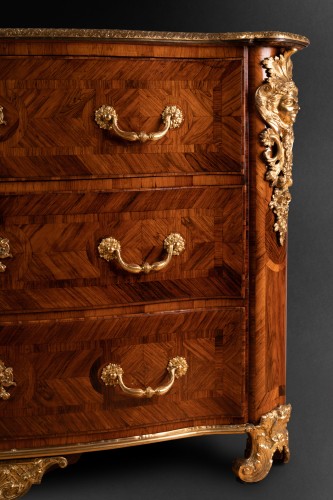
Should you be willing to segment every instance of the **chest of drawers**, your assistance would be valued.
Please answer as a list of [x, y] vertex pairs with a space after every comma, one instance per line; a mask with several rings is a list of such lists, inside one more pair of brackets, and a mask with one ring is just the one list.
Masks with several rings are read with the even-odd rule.
[[53, 465], [66, 466], [72, 456], [87, 452], [213, 433], [243, 433], [249, 435], [245, 458], [235, 459], [233, 470], [242, 481], [257, 482], [267, 475], [274, 459], [289, 461], [287, 424], [291, 409], [285, 394], [287, 221], [292, 175], [293, 124], [299, 107], [290, 56], [310, 43], [305, 37], [286, 33], [237, 33], [221, 34], [132, 32], [95, 30], [1, 29], [0, 34], [0, 408], [0, 498], [19, 498]]

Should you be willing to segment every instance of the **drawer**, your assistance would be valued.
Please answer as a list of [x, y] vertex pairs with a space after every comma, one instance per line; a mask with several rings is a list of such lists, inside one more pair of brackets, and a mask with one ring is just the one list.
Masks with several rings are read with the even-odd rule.
[[[9, 240], [11, 257], [1, 260], [6, 270], [0, 274], [0, 310], [5, 311], [22, 311], [88, 309], [130, 304], [217, 297], [244, 298], [245, 261], [244, 186], [207, 186], [99, 191], [95, 192], [89, 183], [90, 192], [83, 184], [80, 191], [55, 191], [1, 196], [0, 201], [0, 211], [2, 218], [0, 229], [0, 238]], [[150, 265], [166, 259], [165, 241], [170, 234], [180, 234], [184, 241], [184, 251], [179, 255], [172, 256], [167, 266], [159, 271], [135, 274], [121, 267], [117, 260], [108, 261], [101, 257], [99, 246], [102, 241], [111, 237], [117, 240], [121, 246], [120, 256], [125, 262], [140, 265], [147, 261]]]
[[[0, 125], [0, 177], [5, 178], [53, 178], [122, 176], [215, 172], [241, 172], [244, 165], [244, 90], [243, 59], [239, 57], [200, 59], [163, 58], [87, 57], [77, 58], [54, 56], [35, 57], [1, 56], [0, 61], [1, 86], [0, 105], [3, 109], [5, 124]], [[157, 132], [165, 128], [161, 116], [166, 106], [176, 106], [182, 111], [183, 121], [179, 128], [170, 129], [162, 139], [143, 143], [124, 140], [113, 131], [101, 129], [95, 120], [95, 112], [104, 105], [113, 107], [118, 117], [118, 127], [126, 132], [133, 131]]]
[[[0, 434], [3, 448], [57, 445], [80, 441], [85, 442], [118, 437], [124, 433], [128, 436], [198, 425], [209, 425], [244, 422], [246, 409], [245, 390], [245, 329], [243, 308], [207, 309], [190, 310], [142, 315], [131, 315], [94, 319], [21, 322], [17, 324], [3, 324], [0, 328], [0, 359], [6, 368], [12, 368], [15, 385], [8, 385], [4, 389], [11, 397], [0, 402]], [[176, 378], [166, 394], [140, 398], [127, 393], [119, 386], [106, 385], [102, 379], [111, 364], [119, 365], [123, 371], [123, 383], [129, 390], [164, 387], [171, 382], [171, 374], [167, 369], [169, 362], [176, 357], [185, 358], [188, 370]]]

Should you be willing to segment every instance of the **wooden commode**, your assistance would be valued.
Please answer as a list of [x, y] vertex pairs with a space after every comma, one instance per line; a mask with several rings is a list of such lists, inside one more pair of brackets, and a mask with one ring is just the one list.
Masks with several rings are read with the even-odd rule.
[[0, 29], [0, 474], [0, 498], [21, 498], [54, 464], [64, 468], [72, 457], [87, 452], [208, 434], [248, 434], [245, 458], [236, 459], [232, 469], [243, 482], [257, 482], [267, 475], [274, 459], [289, 461], [287, 423], [292, 409], [286, 398], [286, 282], [288, 209], [291, 197], [293, 126], [298, 110], [297, 89], [293, 81], [291, 55], [309, 44], [307, 37], [279, 32], [237, 33], [174, 33], [107, 30], [45, 29], [8, 29]]

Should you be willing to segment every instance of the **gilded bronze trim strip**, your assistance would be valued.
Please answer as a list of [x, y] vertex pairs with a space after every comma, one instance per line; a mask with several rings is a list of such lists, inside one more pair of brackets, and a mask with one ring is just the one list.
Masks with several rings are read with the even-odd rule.
[[[69, 455], [138, 445], [189, 437], [211, 434], [248, 434], [248, 444], [245, 454], [245, 458], [235, 460], [233, 464], [233, 471], [243, 482], [256, 482], [266, 477], [272, 465], [274, 459], [288, 463], [290, 454], [289, 449], [287, 425], [290, 418], [291, 404], [287, 405], [281, 405], [262, 416], [258, 425], [250, 424], [201, 426], [191, 427], [158, 433], [87, 443], [79, 443], [75, 445], [70, 445], [32, 449], [12, 450], [0, 453], [0, 460], [4, 461], [3, 466], [14, 464], [18, 463], [16, 459], [21, 459], [34, 457], [32, 464], [38, 464], [43, 461], [54, 460], [55, 455]], [[67, 463], [65, 458], [59, 457], [59, 465], [64, 467]], [[44, 457], [40, 461], [38, 457]], [[48, 459], [51, 455], [53, 458]]]
[[223, 425], [201, 426], [191, 427], [174, 430], [151, 434], [140, 435], [122, 438], [85, 443], [80, 443], [73, 445], [68, 445], [40, 448], [14, 449], [0, 452], [0, 460], [6, 460], [19, 458], [40, 457], [60, 455], [67, 455], [112, 449], [125, 447], [166, 441], [176, 439], [213, 434], [243, 434], [247, 432], [247, 424], [241, 424], [239, 425]]
[[[248, 423], [235, 425], [212, 425], [188, 427], [174, 430], [151, 434], [146, 434], [108, 440], [70, 445], [39, 448], [14, 449], [0, 452], [0, 460], [6, 460], [20, 458], [40, 457], [66, 455], [111, 449], [165, 441], [211, 434], [243, 434], [247, 433], [255, 439], [256, 434], [260, 435], [260, 428], [264, 434], [267, 428], [272, 437], [272, 441], [277, 444], [279, 435], [278, 430], [281, 426], [285, 429], [286, 424], [289, 420], [291, 409], [291, 405], [281, 405], [267, 414], [262, 416], [258, 427]], [[282, 445], [286, 445], [286, 431], [284, 429], [283, 436], [284, 440]], [[266, 423], [270, 423], [269, 427]]]
[[110, 40], [133, 40], [149, 42], [152, 41], [165, 41], [212, 42], [236, 41], [248, 44], [259, 42], [277, 42], [282, 45], [284, 42], [305, 47], [310, 43], [308, 38], [304, 36], [287, 32], [269, 31], [246, 32], [210, 33], [192, 32], [174, 32], [152, 31], [126, 30], [90, 29], [56, 28], [0, 28], [0, 37], [17, 38], [93, 38]]

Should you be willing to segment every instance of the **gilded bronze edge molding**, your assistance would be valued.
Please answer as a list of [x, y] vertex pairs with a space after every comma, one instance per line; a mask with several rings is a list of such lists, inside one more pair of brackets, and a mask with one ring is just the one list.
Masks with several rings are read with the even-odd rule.
[[[159, 442], [190, 437], [200, 436], [208, 434], [247, 434], [255, 438], [256, 434], [263, 435], [268, 432], [272, 438], [272, 443], [278, 447], [279, 443], [278, 434], [282, 432], [284, 439], [287, 436], [285, 428], [290, 416], [291, 404], [278, 406], [262, 416], [258, 425], [250, 424], [252, 423], [218, 425], [196, 426], [155, 433], [138, 435], [108, 440], [103, 440], [95, 442], [79, 443], [72, 445], [63, 445], [51, 447], [36, 448], [14, 449], [0, 452], [0, 460], [8, 460], [10, 459], [67, 455], [125, 447]], [[285, 441], [281, 444], [285, 445]]]
[[299, 109], [298, 102], [298, 90], [292, 78], [292, 62], [290, 57], [297, 49], [293, 48], [274, 57], [268, 57], [261, 62], [266, 71], [267, 78], [263, 84], [256, 90], [255, 99], [257, 109], [267, 126], [260, 134], [260, 143], [267, 148], [263, 154], [267, 170], [265, 178], [273, 189], [272, 197], [269, 206], [275, 215], [274, 229], [278, 234], [278, 240], [280, 245], [284, 244], [287, 235], [289, 207], [291, 196], [289, 189], [292, 185], [293, 148], [294, 138], [293, 126]]
[[108, 440], [104, 440], [96, 442], [80, 443], [73, 445], [68, 445], [40, 448], [13, 449], [0, 452], [0, 460], [7, 460], [11, 459], [49, 456], [66, 455], [111, 449], [159, 442], [190, 437], [199, 436], [207, 434], [244, 434], [247, 432], [248, 424], [240, 424], [238, 425], [225, 425], [203, 426], [198, 426], [179, 429], [151, 434], [146, 434], [122, 438]]
[[[260, 421], [257, 425], [253, 424], [198, 426], [151, 434], [147, 434], [88, 443], [40, 448], [14, 449], [0, 453], [0, 476], [3, 471], [6, 481], [11, 473], [16, 471], [16, 464], [24, 464], [24, 458], [28, 468], [32, 467], [32, 471], [43, 473], [37, 477], [27, 472], [27, 477], [22, 476], [27, 482], [22, 483], [22, 487], [28, 487], [39, 482], [44, 471], [44, 464], [54, 461], [62, 467], [67, 466], [67, 460], [62, 455], [69, 455], [139, 445], [208, 434], [247, 434], [248, 436], [245, 458], [239, 458], [233, 461], [233, 473], [244, 482], [257, 482], [265, 478], [270, 470], [274, 459], [284, 462], [288, 462], [290, 457], [287, 424], [290, 418], [291, 410], [291, 404], [280, 405], [269, 412], [261, 416]], [[8, 481], [8, 488], [12, 487]]]
[[249, 43], [262, 40], [276, 40], [280, 42], [284, 41], [297, 43], [305, 47], [310, 43], [308, 38], [304, 36], [288, 32], [270, 31], [246, 32], [211, 33], [191, 32], [175, 32], [153, 31], [128, 30], [90, 29], [60, 28], [0, 28], [0, 37], [39, 38], [92, 38], [122, 40], [128, 39], [132, 40], [153, 41], [159, 40], [172, 41], [203, 41], [207, 42], [230, 41], [243, 41]]

